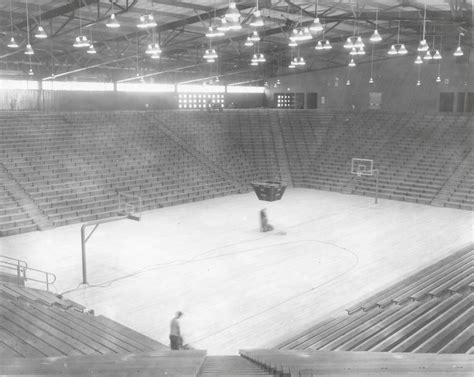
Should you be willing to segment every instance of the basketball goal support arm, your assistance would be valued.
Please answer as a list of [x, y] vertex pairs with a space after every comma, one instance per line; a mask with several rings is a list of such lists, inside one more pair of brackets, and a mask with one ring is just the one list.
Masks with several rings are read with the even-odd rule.
[[[129, 216], [121, 216], [108, 219], [104, 219], [88, 222], [81, 226], [81, 239], [82, 261], [82, 272], [83, 280], [82, 284], [87, 284], [87, 274], [86, 251], [86, 244], [87, 242], [96, 230], [100, 224], [118, 221], [126, 218]], [[86, 228], [90, 226], [94, 226], [91, 232], [86, 236]]]

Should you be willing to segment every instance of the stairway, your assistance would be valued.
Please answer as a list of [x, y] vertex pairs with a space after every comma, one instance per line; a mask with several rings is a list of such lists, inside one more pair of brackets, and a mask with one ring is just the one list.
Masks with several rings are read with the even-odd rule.
[[[52, 229], [53, 225], [49, 218], [45, 215], [34, 201], [24, 190], [14, 177], [10, 174], [5, 166], [0, 163], [0, 182], [2, 182], [3, 186], [7, 188], [9, 193], [15, 202], [19, 204], [32, 220], [37, 228], [37, 230], [43, 230]], [[0, 237], [8, 235], [8, 231], [4, 234], [0, 234]]]
[[248, 360], [239, 356], [207, 356], [201, 368], [201, 370], [198, 376], [207, 377], [252, 377], [273, 376], [273, 374], [267, 372], [262, 368]]

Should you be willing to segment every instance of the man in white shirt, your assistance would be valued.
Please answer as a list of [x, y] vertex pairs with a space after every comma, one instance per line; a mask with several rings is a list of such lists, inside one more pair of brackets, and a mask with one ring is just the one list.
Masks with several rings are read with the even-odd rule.
[[183, 313], [179, 311], [175, 313], [175, 317], [171, 320], [170, 325], [170, 336], [169, 334], [170, 342], [170, 346], [171, 350], [179, 350], [183, 343], [183, 339], [182, 339], [179, 320]]

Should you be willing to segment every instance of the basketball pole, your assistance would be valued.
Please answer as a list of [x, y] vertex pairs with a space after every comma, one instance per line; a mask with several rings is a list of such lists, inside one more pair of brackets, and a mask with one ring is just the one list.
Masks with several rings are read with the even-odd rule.
[[379, 171], [378, 169], [374, 169], [373, 172], [375, 172], [376, 178], [376, 183], [375, 200], [375, 204], [378, 204], [378, 196], [379, 180]]
[[[97, 228], [101, 224], [118, 221], [129, 218], [135, 220], [132, 215], [124, 214], [126, 215], [121, 215], [113, 218], [97, 220], [85, 223], [81, 227], [81, 240], [82, 262], [82, 275], [83, 279], [82, 284], [88, 284], [87, 279], [87, 274], [86, 251], [86, 244]], [[86, 236], [86, 228], [90, 226], [94, 226], [90, 233]]]

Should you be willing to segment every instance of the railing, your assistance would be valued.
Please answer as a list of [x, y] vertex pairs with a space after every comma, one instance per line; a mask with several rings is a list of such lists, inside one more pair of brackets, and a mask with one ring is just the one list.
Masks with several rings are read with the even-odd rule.
[[37, 282], [46, 285], [46, 290], [49, 291], [50, 285], [54, 284], [56, 280], [56, 276], [54, 274], [44, 271], [28, 267], [27, 262], [17, 259], [1, 255], [0, 256], [0, 269], [6, 271], [9, 275], [16, 276], [18, 285], [23, 285], [24, 282], [29, 281]]

